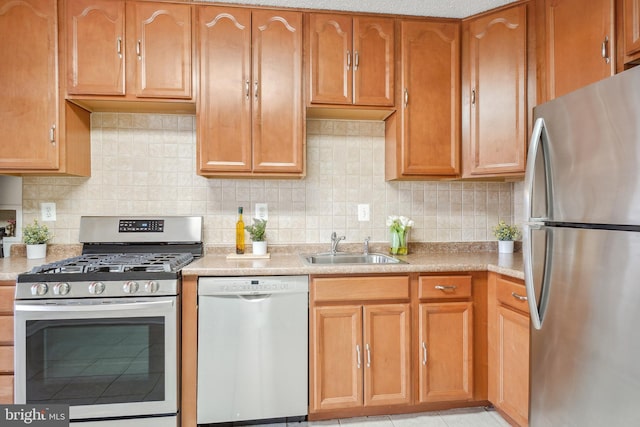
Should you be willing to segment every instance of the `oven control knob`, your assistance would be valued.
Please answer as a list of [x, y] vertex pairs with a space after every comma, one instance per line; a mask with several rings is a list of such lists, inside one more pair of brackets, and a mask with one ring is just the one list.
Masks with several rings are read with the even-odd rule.
[[156, 293], [159, 289], [159, 283], [156, 281], [153, 280], [151, 281], [146, 282], [144, 288], [146, 293]]
[[123, 288], [123, 292], [129, 294], [133, 294], [137, 292], [139, 287], [138, 283], [134, 281], [128, 281], [124, 283]]
[[32, 296], [43, 296], [47, 293], [48, 289], [48, 287], [46, 283], [36, 283], [38, 284], [33, 284], [31, 287], [31, 292]]
[[70, 290], [70, 286], [69, 283], [63, 282], [57, 284], [53, 287], [53, 291], [54, 295], [61, 295], [63, 296], [68, 294]]
[[93, 295], [99, 295], [103, 293], [105, 289], [105, 287], [104, 283], [100, 282], [91, 282], [88, 289], [89, 293]]

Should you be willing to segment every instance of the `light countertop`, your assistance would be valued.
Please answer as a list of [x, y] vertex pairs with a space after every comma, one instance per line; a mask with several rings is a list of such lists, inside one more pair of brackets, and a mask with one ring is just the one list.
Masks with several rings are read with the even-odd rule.
[[[225, 251], [207, 250], [207, 255], [194, 261], [183, 269], [183, 275], [212, 276], [282, 275], [313, 274], [367, 274], [427, 272], [492, 271], [520, 279], [524, 279], [522, 253], [504, 254], [489, 250], [484, 246], [477, 246], [464, 251], [430, 251], [430, 247], [421, 247], [419, 251], [398, 258], [406, 262], [402, 264], [353, 265], [307, 265], [297, 253], [283, 252], [276, 249], [269, 259], [227, 260]], [[51, 245], [46, 258], [29, 260], [22, 253], [14, 254], [8, 258], [0, 258], [0, 280], [15, 280], [20, 273], [29, 271], [34, 267], [80, 254], [82, 248], [78, 245]], [[382, 252], [379, 248], [374, 248], [375, 251]], [[306, 250], [302, 252], [313, 252]]]

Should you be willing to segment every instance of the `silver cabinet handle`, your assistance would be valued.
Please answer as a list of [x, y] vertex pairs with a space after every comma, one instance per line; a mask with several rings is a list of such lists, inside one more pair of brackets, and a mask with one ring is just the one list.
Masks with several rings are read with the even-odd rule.
[[361, 367], [361, 354], [360, 347], [357, 343], [356, 346], [356, 352], [357, 364], [357, 368], [360, 369]]
[[136, 46], [136, 53], [138, 57], [139, 60], [141, 60], [141, 40], [138, 40]]
[[515, 292], [512, 292], [511, 295], [516, 299], [520, 301], [528, 301], [528, 298], [525, 296], [520, 295]]
[[117, 53], [120, 59], [121, 57], [122, 59], [122, 38], [118, 36], [116, 45], [117, 49]]
[[350, 70], [351, 66], [351, 54], [349, 50], [347, 50], [347, 70]]
[[255, 81], [254, 82], [254, 99], [257, 100], [258, 100], [258, 93], [259, 85], [257, 80]]
[[56, 126], [55, 124], [50, 127], [49, 135], [50, 141], [51, 144], [55, 145], [56, 141], [56, 136], [55, 134]]
[[357, 51], [355, 51], [354, 56], [354, 70], [356, 70], [357, 72], [359, 65], [359, 52]]
[[475, 105], [476, 101], [476, 90], [474, 89], [472, 89], [471, 96], [471, 104], [474, 105]]
[[408, 88], [405, 88], [404, 91], [404, 107], [407, 108], [409, 99]]
[[367, 367], [368, 369], [371, 365], [371, 353], [370, 349], [369, 344], [366, 344], [365, 349], [366, 349], [367, 357]]
[[457, 289], [457, 286], [453, 285], [436, 285], [434, 288], [438, 290], [445, 291], [452, 291]]
[[602, 43], [601, 48], [601, 53], [602, 57], [608, 65], [609, 62], [610, 64], [610, 59], [608, 53], [608, 46], [609, 40], [608, 36], [605, 36], [605, 38]]
[[426, 344], [423, 340], [422, 343], [422, 349], [423, 351], [422, 364], [426, 366], [427, 362], [427, 349]]
[[245, 80], [245, 96], [247, 100], [249, 100], [250, 94], [250, 82], [247, 78], [247, 80]]

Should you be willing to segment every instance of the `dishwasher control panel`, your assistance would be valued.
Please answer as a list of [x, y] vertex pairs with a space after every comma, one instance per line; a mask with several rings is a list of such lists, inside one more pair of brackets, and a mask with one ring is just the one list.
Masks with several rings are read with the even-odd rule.
[[253, 277], [200, 277], [198, 283], [198, 295], [249, 295], [279, 293], [291, 293], [308, 292], [309, 288], [309, 281], [308, 276], [255, 276]]

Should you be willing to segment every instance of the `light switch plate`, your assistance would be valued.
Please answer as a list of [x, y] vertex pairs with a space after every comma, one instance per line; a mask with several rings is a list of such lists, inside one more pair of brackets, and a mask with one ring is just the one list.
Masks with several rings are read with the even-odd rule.
[[369, 204], [358, 204], [358, 221], [370, 221], [370, 213]]

